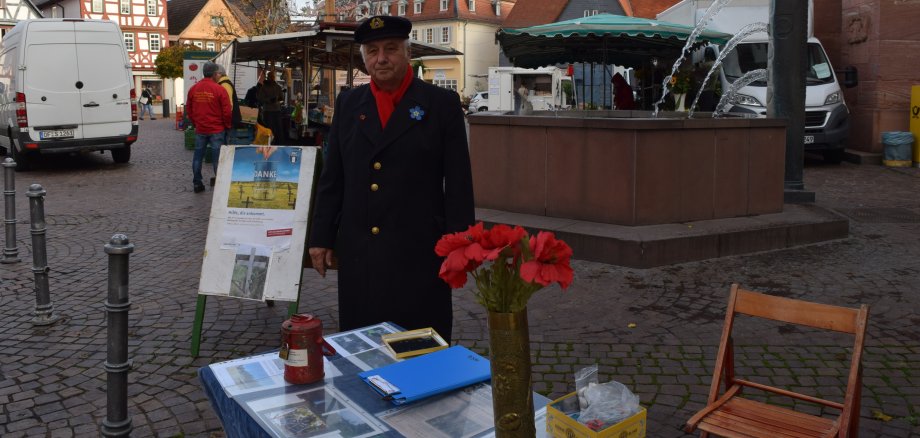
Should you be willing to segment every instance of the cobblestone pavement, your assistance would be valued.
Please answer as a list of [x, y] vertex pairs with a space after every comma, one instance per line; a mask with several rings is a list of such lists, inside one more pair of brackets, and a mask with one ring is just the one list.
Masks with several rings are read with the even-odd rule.
[[[188, 353], [211, 193], [193, 194], [190, 168], [191, 152], [184, 149], [182, 133], [172, 129], [172, 120], [143, 121], [131, 165], [113, 165], [109, 153], [53, 158], [36, 171], [17, 174], [17, 242], [22, 263], [0, 265], [0, 437], [97, 436], [107, 408], [105, 391], [107, 260], [103, 247], [115, 233], [126, 233], [136, 248], [130, 259], [130, 338], [129, 409], [136, 437], [221, 437], [224, 433], [197, 380], [196, 369], [210, 363], [277, 348], [286, 307], [229, 299], [209, 299], [200, 356], [194, 360]], [[861, 429], [863, 437], [920, 437], [920, 262], [920, 169], [844, 164], [837, 167], [809, 161], [805, 170], [806, 187], [817, 192], [817, 203], [852, 218], [849, 238], [818, 245], [641, 270], [575, 260], [576, 281], [568, 291], [548, 287], [533, 298], [529, 309], [536, 390], [554, 399], [573, 390], [573, 370], [596, 362], [603, 380], [614, 379], [631, 386], [648, 408], [649, 437], [684, 437], [679, 426], [705, 402], [730, 284], [779, 295], [847, 306], [872, 305], [866, 352]], [[741, 374], [825, 396], [840, 396], [845, 380], [839, 367], [846, 358], [837, 347], [839, 338], [756, 322], [736, 336]], [[44, 186], [51, 293], [55, 313], [64, 319], [51, 327], [35, 327], [29, 322], [35, 305], [26, 188], [35, 182]], [[455, 291], [455, 340], [484, 353], [487, 349], [485, 314], [467, 289]], [[300, 310], [322, 318], [327, 334], [337, 330], [335, 275], [323, 280], [306, 270]]]

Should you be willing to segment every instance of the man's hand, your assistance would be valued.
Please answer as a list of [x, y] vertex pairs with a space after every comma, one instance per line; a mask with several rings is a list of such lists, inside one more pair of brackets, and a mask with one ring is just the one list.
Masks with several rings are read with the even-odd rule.
[[313, 268], [323, 277], [325, 277], [327, 267], [331, 267], [333, 263], [334, 250], [326, 248], [316, 247], [309, 248], [309, 253]]

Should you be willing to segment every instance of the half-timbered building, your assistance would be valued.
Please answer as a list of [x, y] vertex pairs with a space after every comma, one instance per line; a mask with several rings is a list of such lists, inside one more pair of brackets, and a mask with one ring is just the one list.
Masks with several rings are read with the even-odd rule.
[[29, 0], [0, 0], [0, 38], [20, 20], [42, 18], [42, 12]]

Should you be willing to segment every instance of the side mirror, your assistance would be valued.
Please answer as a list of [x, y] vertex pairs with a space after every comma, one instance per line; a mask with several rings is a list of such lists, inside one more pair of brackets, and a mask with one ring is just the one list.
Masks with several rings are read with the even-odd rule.
[[843, 74], [842, 85], [846, 88], [850, 88], [854, 87], [858, 85], [858, 70], [853, 66], [849, 66], [838, 72]]

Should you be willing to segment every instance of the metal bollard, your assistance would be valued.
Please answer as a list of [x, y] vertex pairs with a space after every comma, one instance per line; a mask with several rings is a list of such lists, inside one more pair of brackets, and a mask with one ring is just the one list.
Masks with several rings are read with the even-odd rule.
[[53, 315], [53, 306], [50, 295], [48, 276], [50, 269], [47, 265], [46, 240], [46, 226], [44, 213], [43, 202], [46, 191], [38, 184], [32, 184], [27, 193], [30, 204], [32, 251], [33, 257], [34, 288], [36, 296], [36, 303], [32, 325], [50, 325], [57, 321], [60, 317]]
[[128, 358], [128, 314], [130, 307], [128, 292], [129, 256], [135, 249], [125, 234], [115, 234], [105, 246], [105, 252], [109, 255], [108, 296], [105, 304], [108, 321], [108, 347], [107, 358], [104, 366], [107, 372], [107, 415], [102, 423], [101, 432], [104, 437], [128, 437], [133, 429], [132, 421], [128, 414], [127, 404], [128, 398], [128, 373], [131, 367], [131, 362]]
[[4, 179], [5, 243], [3, 251], [3, 257], [0, 263], [16, 263], [22, 261], [18, 254], [18, 248], [16, 238], [15, 190], [15, 169], [16, 165], [15, 161], [10, 158], [6, 158], [2, 164], [4, 169]]

